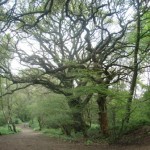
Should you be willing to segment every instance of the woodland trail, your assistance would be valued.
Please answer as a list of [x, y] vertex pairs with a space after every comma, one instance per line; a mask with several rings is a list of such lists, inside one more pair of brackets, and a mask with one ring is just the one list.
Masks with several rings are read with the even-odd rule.
[[60, 140], [60, 139], [51, 138], [40, 133], [34, 131], [29, 128], [22, 126], [21, 127], [21, 132], [17, 134], [11, 135], [0, 136], [0, 150], [150, 150], [150, 143], [145, 145], [139, 145], [121, 146], [118, 145], [114, 146], [110, 146], [106, 144], [100, 144], [86, 145], [83, 143], [72, 143]]

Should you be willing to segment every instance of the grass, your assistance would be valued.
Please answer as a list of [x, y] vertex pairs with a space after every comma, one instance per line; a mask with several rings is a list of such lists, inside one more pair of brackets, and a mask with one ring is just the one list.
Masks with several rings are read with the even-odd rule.
[[42, 129], [42, 133], [43, 133], [51, 137], [58, 138], [59, 138], [66, 141], [73, 141], [74, 138], [71, 136], [70, 137], [63, 134], [61, 130], [62, 129], [55, 129], [52, 128], [48, 129]]
[[64, 134], [60, 128], [59, 129], [55, 129], [52, 128], [48, 129], [43, 129], [42, 132], [47, 135], [54, 138], [58, 138], [64, 141], [73, 142], [84, 142], [86, 146], [87, 145], [89, 145], [94, 142], [91, 141], [83, 138], [83, 134], [79, 132], [80, 133], [76, 133], [72, 132], [71, 136], [68, 136]]
[[41, 131], [45, 134], [47, 134], [51, 136], [61, 136], [62, 134], [61, 130], [59, 129], [54, 129], [50, 128], [52, 129], [44, 129]]

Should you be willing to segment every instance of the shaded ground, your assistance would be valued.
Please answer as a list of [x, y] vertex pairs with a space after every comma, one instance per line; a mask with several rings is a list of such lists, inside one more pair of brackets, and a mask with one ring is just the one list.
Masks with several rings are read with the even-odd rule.
[[30, 129], [26, 127], [21, 126], [22, 130], [22, 132], [17, 134], [11, 135], [0, 136], [0, 150], [150, 150], [150, 139], [147, 139], [146, 143], [145, 143], [138, 145], [130, 145], [126, 146], [124, 145], [120, 145], [110, 146], [106, 144], [100, 144], [86, 145], [83, 143], [72, 143], [66, 142], [61, 140], [48, 137], [37, 132], [35, 132]]
[[137, 145], [150, 145], [150, 126], [145, 126], [147, 125], [143, 126], [133, 130], [134, 131], [127, 132], [118, 142], [118, 144], [127, 145], [134, 145], [132, 144]]

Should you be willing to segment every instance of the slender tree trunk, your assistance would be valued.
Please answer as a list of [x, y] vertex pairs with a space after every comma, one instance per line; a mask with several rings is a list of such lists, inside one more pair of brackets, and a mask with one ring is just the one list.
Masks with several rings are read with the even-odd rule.
[[70, 125], [63, 125], [61, 126], [60, 126], [62, 130], [63, 133], [68, 136], [71, 136], [71, 131], [72, 129]]
[[7, 124], [8, 122], [7, 117], [4, 110], [4, 107], [2, 93], [3, 93], [2, 88], [2, 80], [0, 76], [0, 97], [1, 95], [0, 102], [2, 103], [0, 103], [3, 115], [6, 122]]
[[17, 133], [15, 132], [17, 132], [15, 123], [12, 123], [13, 132]]
[[16, 133], [17, 132], [15, 123], [13, 121], [11, 117], [10, 120], [9, 127], [12, 129], [10, 130]]
[[137, 0], [137, 22], [136, 26], [137, 24], [136, 35], [136, 40], [134, 52], [134, 63], [133, 70], [133, 74], [131, 82], [130, 90], [129, 94], [129, 98], [128, 98], [126, 107], [125, 122], [128, 123], [129, 123], [131, 112], [132, 101], [136, 85], [137, 75], [138, 77], [138, 66], [139, 68], [138, 60], [138, 56], [140, 41], [140, 35], [141, 27], [140, 12], [140, 5], [139, 0]]
[[99, 121], [101, 129], [101, 131], [104, 136], [108, 136], [109, 132], [108, 131], [108, 121], [107, 110], [106, 97], [108, 96], [99, 94], [98, 97], [97, 102], [99, 110]]
[[11, 131], [13, 131], [12, 126], [11, 126], [9, 118], [8, 117], [7, 122], [8, 130]]

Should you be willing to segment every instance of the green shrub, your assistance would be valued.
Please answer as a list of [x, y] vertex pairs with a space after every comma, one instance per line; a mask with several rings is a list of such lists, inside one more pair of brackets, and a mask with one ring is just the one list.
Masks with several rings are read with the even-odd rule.
[[29, 126], [36, 131], [38, 131], [40, 129], [39, 124], [36, 118], [33, 119], [33, 120], [29, 122]]
[[99, 134], [100, 128], [98, 124], [92, 124], [90, 128], [88, 129], [88, 133], [89, 137], [94, 139], [95, 138], [99, 137]]
[[1, 126], [0, 129], [0, 134], [2, 135], [13, 134], [15, 132], [10, 131], [7, 126]]
[[0, 111], [0, 126], [4, 126], [6, 123], [6, 122], [2, 113]]
[[93, 141], [92, 141], [88, 139], [85, 143], [86, 145], [90, 145], [93, 144]]

